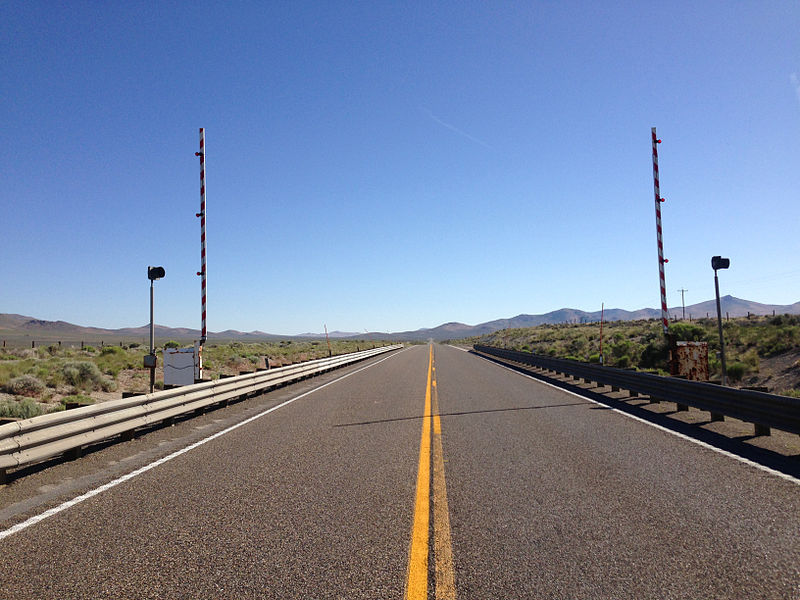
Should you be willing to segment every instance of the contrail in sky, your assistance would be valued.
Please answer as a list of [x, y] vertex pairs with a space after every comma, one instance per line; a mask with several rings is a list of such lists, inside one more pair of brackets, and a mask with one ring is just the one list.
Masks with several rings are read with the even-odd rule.
[[420, 108], [433, 120], [444, 127], [491, 150], [495, 150], [492, 146], [481, 140], [458, 128], [440, 119], [429, 110], [423, 107]]
[[800, 81], [796, 73], [792, 73], [790, 76], [791, 83], [792, 83], [795, 89], [796, 95], [797, 93], [798, 100], [800, 103]]

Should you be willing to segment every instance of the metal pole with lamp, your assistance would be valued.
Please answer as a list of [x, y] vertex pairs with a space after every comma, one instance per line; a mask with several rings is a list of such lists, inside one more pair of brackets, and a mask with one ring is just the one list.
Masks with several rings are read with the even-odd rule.
[[165, 276], [165, 271], [163, 267], [156, 267], [148, 266], [148, 278], [150, 281], [150, 354], [144, 356], [144, 367], [150, 369], [150, 393], [154, 393], [155, 375], [155, 371], [157, 364], [157, 358], [155, 353], [154, 344], [154, 281]]
[[727, 385], [726, 371], [725, 348], [721, 315], [720, 297], [717, 270], [729, 268], [730, 263], [730, 259], [719, 256], [714, 256], [711, 260], [712, 269], [714, 270], [714, 275], [716, 298], [716, 303], [718, 322], [718, 327], [720, 343], [720, 352], [722, 371], [721, 382], [723, 386]]

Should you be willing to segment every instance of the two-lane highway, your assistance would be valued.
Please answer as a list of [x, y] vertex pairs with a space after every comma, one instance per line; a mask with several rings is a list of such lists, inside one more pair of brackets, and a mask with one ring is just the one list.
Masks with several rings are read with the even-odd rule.
[[[799, 598], [800, 585], [800, 486], [452, 347], [417, 346], [251, 400], [266, 409], [194, 446], [97, 493], [88, 488], [48, 501], [36, 513], [61, 505], [63, 510], [0, 538], [0, 598], [464, 598]], [[0, 514], [10, 515], [24, 500], [2, 501], [25, 483], [19, 480], [0, 492]], [[97, 466], [111, 447], [72, 463]], [[0, 524], [0, 536], [22, 521], [16, 518]], [[69, 505], [60, 504], [87, 491], [91, 497]]]

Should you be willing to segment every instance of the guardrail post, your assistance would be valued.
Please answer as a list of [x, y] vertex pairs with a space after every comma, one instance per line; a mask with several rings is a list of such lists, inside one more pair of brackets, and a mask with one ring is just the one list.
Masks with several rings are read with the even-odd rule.
[[629, 390], [629, 397], [632, 398], [636, 398], [639, 396], [638, 392], [631, 390]]
[[619, 392], [620, 390], [620, 388], [612, 385], [611, 388], [611, 392]]
[[74, 460], [79, 458], [83, 455], [83, 450], [82, 446], [79, 446], [66, 451], [64, 455], [67, 460]]
[[4, 468], [0, 468], [0, 485], [3, 485], [7, 483], [7, 470]]
[[725, 418], [723, 414], [719, 413], [711, 412], [711, 422], [721, 422], [725, 420]]
[[689, 410], [689, 409], [688, 405], [682, 404], [680, 403], [676, 403], [676, 411], [679, 412], [684, 412]]
[[770, 427], [754, 423], [755, 436], [771, 436], [771, 431]]

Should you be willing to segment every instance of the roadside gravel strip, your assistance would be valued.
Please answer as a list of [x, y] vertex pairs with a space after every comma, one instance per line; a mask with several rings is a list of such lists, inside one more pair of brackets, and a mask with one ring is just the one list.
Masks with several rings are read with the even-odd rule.
[[391, 358], [393, 356], [389, 356], [351, 372], [336, 379], [292, 398], [225, 429], [131, 472], [103, 485], [63, 503], [0, 532], [0, 540], [10, 536], [74, 506], [82, 502], [117, 486], [199, 447], [290, 404]]

